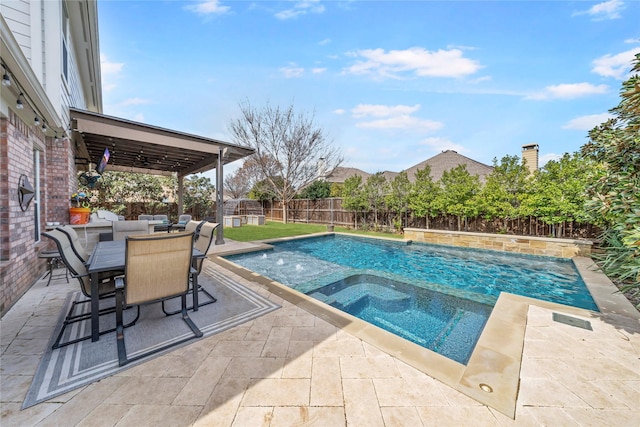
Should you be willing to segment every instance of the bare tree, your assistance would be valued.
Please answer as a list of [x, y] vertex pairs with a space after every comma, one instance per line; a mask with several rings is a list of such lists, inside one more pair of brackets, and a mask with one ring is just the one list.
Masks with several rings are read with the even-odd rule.
[[[255, 156], [251, 156], [244, 159], [242, 166], [227, 178], [225, 178], [224, 184], [225, 192], [233, 198], [239, 198], [246, 197], [255, 186], [264, 180], [264, 174], [259, 162]], [[274, 158], [265, 157], [263, 161], [271, 171], [276, 170], [275, 167], [276, 162]]]
[[260, 110], [250, 105], [248, 101], [240, 104], [241, 117], [231, 122], [230, 130], [236, 144], [254, 148], [256, 152], [253, 157], [265, 181], [283, 203], [283, 221], [287, 223], [287, 206], [300, 190], [339, 165], [342, 161], [342, 157], [338, 149], [327, 140], [322, 129], [314, 125], [313, 116], [295, 112], [293, 105], [283, 109], [268, 104]]
[[238, 199], [243, 198], [247, 196], [252, 186], [251, 181], [247, 175], [246, 170], [242, 168], [240, 168], [230, 175], [224, 179], [224, 187], [225, 193], [229, 196], [234, 199]]

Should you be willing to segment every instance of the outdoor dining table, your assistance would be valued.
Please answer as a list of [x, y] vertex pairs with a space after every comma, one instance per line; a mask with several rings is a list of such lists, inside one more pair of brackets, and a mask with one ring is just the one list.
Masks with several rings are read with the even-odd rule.
[[[99, 273], [110, 271], [125, 271], [125, 258], [126, 240], [117, 240], [115, 241], [101, 241], [97, 243], [87, 263], [87, 270], [90, 276], [91, 288], [91, 329], [92, 341], [99, 341]], [[194, 290], [193, 295], [193, 310], [198, 311], [197, 275], [192, 286]], [[194, 268], [197, 259], [205, 258], [206, 254], [193, 247], [192, 258]]]

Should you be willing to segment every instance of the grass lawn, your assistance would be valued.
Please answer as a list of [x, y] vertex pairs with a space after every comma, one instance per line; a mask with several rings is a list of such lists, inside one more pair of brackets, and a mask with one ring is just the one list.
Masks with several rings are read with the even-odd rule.
[[[327, 231], [327, 227], [323, 225], [296, 223], [290, 223], [284, 224], [279, 222], [267, 221], [265, 226], [260, 226], [246, 225], [238, 228], [224, 227], [224, 237], [236, 241], [251, 241], [287, 237], [310, 234]], [[401, 235], [388, 233], [355, 231], [342, 227], [335, 227], [335, 232], [342, 232], [363, 235], [390, 237], [402, 238]]]

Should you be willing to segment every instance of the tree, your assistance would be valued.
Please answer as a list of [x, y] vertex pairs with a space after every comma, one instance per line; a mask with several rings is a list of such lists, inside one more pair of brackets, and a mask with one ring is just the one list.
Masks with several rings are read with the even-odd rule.
[[321, 180], [317, 180], [310, 185], [304, 188], [299, 194], [300, 198], [313, 200], [322, 199], [330, 197], [331, 193], [331, 184], [325, 181]]
[[245, 102], [240, 104], [241, 117], [232, 121], [230, 125], [230, 131], [234, 140], [237, 144], [253, 148], [256, 152], [253, 157], [256, 162], [265, 182], [283, 203], [283, 222], [287, 222], [287, 203], [294, 198], [300, 190], [340, 164], [342, 160], [339, 150], [331, 145], [327, 139], [323, 130], [315, 125], [313, 115], [295, 112], [293, 105], [283, 109], [268, 104], [260, 110]]
[[476, 206], [472, 201], [480, 189], [479, 179], [477, 175], [471, 175], [466, 169], [466, 165], [462, 164], [444, 172], [440, 181], [442, 189], [437, 200], [438, 205], [443, 213], [456, 216], [458, 221], [458, 231], [462, 229], [462, 220], [467, 221], [468, 217], [477, 215], [478, 210]]
[[382, 172], [378, 172], [368, 177], [364, 187], [364, 192], [369, 202], [369, 207], [374, 210], [374, 220], [375, 228], [378, 229], [378, 214], [379, 210], [383, 209], [385, 205], [385, 198], [389, 192], [389, 185], [385, 177]]
[[402, 171], [390, 182], [390, 191], [386, 197], [386, 203], [389, 209], [395, 213], [397, 217], [394, 221], [394, 226], [399, 232], [406, 223], [406, 217], [403, 222], [403, 216], [406, 216], [409, 208], [409, 197], [411, 188], [411, 184], [408, 178], [406, 171]]
[[563, 235], [563, 223], [575, 221], [582, 222], [586, 220], [584, 207], [585, 203], [585, 192], [589, 176], [590, 165], [577, 153], [571, 154], [566, 153], [559, 159], [550, 161], [541, 169], [535, 173], [532, 183], [532, 191], [522, 200], [522, 213], [535, 216], [545, 223], [552, 226], [552, 234], [557, 237]]
[[[274, 192], [270, 183], [266, 179], [256, 183], [252, 188], [249, 193], [249, 198], [260, 201], [273, 201], [278, 199], [278, 195]], [[274, 178], [274, 181], [277, 182], [281, 181], [281, 178]]]
[[234, 199], [239, 199], [247, 197], [251, 188], [251, 179], [247, 176], [247, 172], [244, 168], [240, 168], [228, 176], [224, 180], [224, 189], [226, 194], [230, 197]]
[[611, 111], [616, 117], [589, 131], [589, 142], [581, 148], [581, 154], [598, 163], [587, 191], [590, 198], [587, 208], [593, 220], [603, 228], [603, 244], [607, 254], [598, 261], [605, 272], [620, 281], [627, 282], [621, 289], [638, 295], [640, 291], [640, 191], [640, 110], [640, 54], [636, 54], [631, 71], [635, 74], [622, 84], [620, 104]]
[[415, 216], [420, 217], [425, 217], [426, 221], [426, 227], [429, 228], [429, 218], [438, 214], [436, 207], [435, 202], [438, 197], [440, 189], [439, 184], [434, 182], [430, 174], [431, 172], [429, 164], [422, 169], [417, 169], [415, 176], [415, 181], [412, 186], [410, 191], [409, 206]]
[[358, 213], [364, 211], [369, 206], [362, 182], [362, 177], [359, 175], [353, 175], [345, 180], [342, 189], [343, 205], [344, 209], [355, 212], [354, 213], [355, 228], [357, 229], [358, 225]]
[[330, 195], [330, 197], [341, 197], [342, 195], [342, 185], [339, 183], [334, 182], [334, 183], [331, 184]]
[[522, 197], [527, 191], [527, 187], [529, 172], [525, 164], [521, 163], [518, 156], [511, 156], [507, 155], [502, 158], [499, 164], [496, 158], [493, 161], [494, 170], [487, 176], [486, 181], [477, 200], [480, 214], [486, 219], [502, 218], [506, 220], [516, 218], [520, 215], [520, 205]]
[[211, 182], [210, 178], [204, 176], [194, 175], [190, 175], [184, 179], [183, 184], [184, 191], [183, 195], [184, 199], [184, 205], [185, 209], [193, 209], [197, 217], [203, 218], [209, 210], [213, 207], [215, 198], [215, 187]]
[[126, 211], [126, 203], [144, 203], [149, 211], [153, 211], [161, 205], [164, 199], [175, 196], [177, 184], [176, 176], [165, 176], [124, 172], [106, 171], [102, 176], [95, 187], [81, 189], [86, 193], [91, 195], [92, 202], [97, 206], [105, 206], [111, 204], [110, 209], [117, 213], [122, 214]]

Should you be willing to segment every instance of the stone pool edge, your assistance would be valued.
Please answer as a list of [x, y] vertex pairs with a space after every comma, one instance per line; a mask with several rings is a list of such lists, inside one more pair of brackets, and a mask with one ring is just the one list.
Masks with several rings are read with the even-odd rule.
[[[618, 316], [640, 319], [640, 314], [603, 273], [595, 268], [595, 263], [590, 258], [582, 257], [572, 258], [601, 312], [596, 312], [502, 292], [496, 303], [467, 365], [463, 365], [323, 303], [284, 285], [262, 276], [221, 257], [231, 255], [273, 248], [269, 243], [277, 241], [291, 240], [291, 237], [254, 242], [252, 247], [224, 252], [220, 251], [208, 257], [217, 264], [246, 279], [264, 286], [267, 290], [318, 317], [344, 330], [464, 394], [510, 417], [515, 419], [520, 380], [520, 374], [529, 307], [536, 306], [583, 318]], [[318, 233], [313, 235], [299, 236], [294, 238], [307, 238], [335, 233]]]

